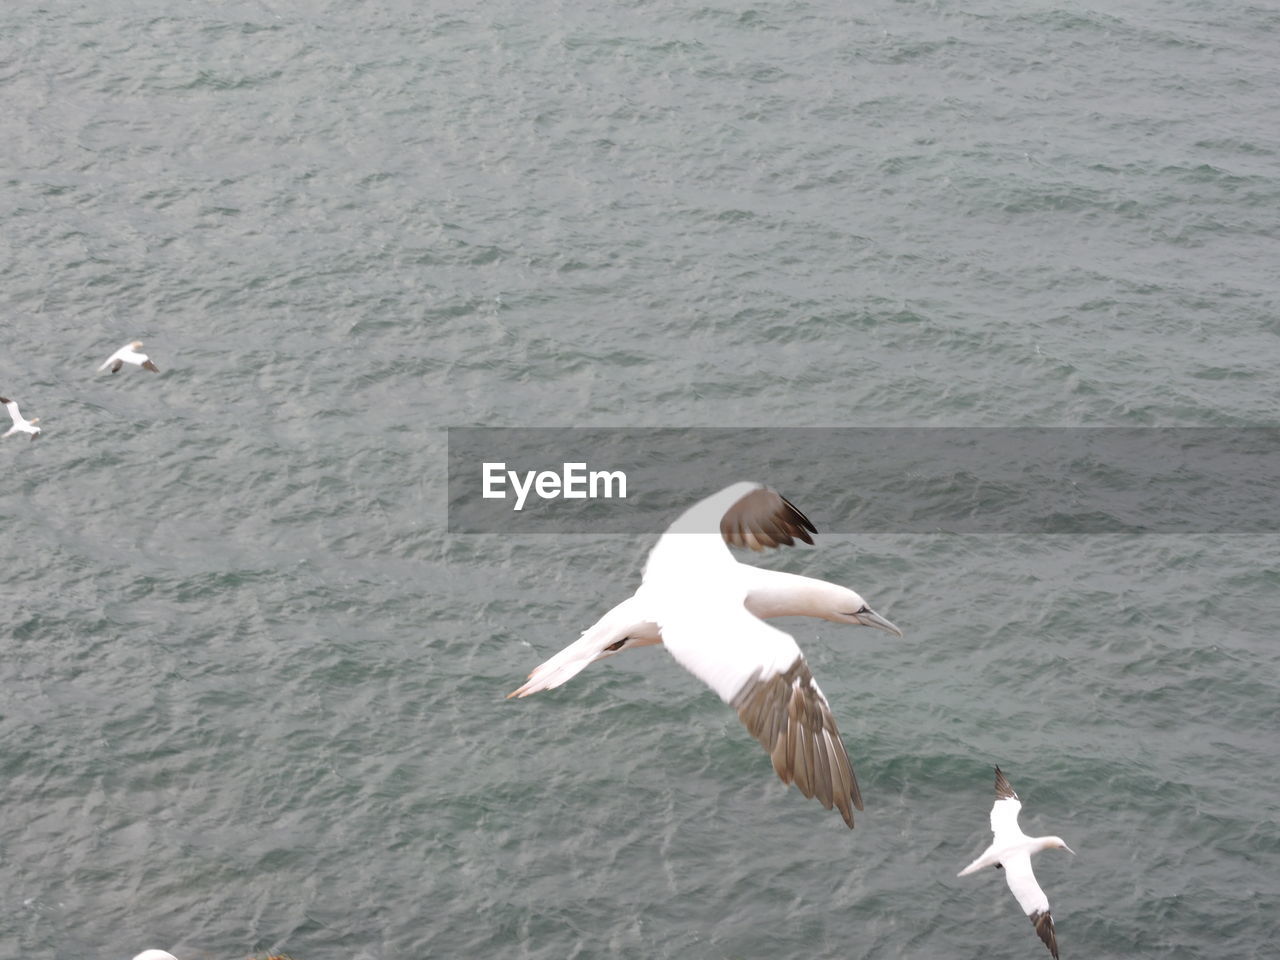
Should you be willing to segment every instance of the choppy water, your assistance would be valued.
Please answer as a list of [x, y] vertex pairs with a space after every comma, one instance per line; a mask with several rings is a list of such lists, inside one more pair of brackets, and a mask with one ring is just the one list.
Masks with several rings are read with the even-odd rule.
[[[1142, 0], [1103, 8], [1070, 3], [791, 3], [779, 5], [230, 2], [201, 8], [89, 0], [0, 11], [0, 384], [47, 433], [1, 443], [0, 956], [116, 959], [153, 944], [195, 960], [283, 950], [301, 959], [429, 957], [1022, 957], [1046, 955], [998, 875], [953, 876], [986, 842], [992, 763], [1000, 762], [1023, 797], [1027, 831], [1060, 833], [1080, 854], [1038, 857], [1065, 957], [1265, 957], [1275, 950], [1280, 902], [1277, 590], [1280, 548], [1275, 536], [836, 536], [764, 563], [853, 585], [908, 635], [788, 622], [833, 702], [868, 804], [854, 831], [780, 783], [730, 711], [659, 651], [645, 649], [591, 669], [561, 690], [514, 704], [501, 695], [635, 584], [648, 538], [445, 534], [445, 425], [1275, 425], [1280, 229], [1280, 11], [1272, 4]], [[138, 336], [164, 372], [94, 376], [97, 362]], [[842, 493], [818, 470], [798, 502], [828, 503]]]

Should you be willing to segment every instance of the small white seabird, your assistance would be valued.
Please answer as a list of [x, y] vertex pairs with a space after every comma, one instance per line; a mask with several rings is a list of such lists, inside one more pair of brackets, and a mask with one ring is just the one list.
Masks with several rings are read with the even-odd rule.
[[827, 810], [836, 805], [849, 827], [854, 827], [852, 809], [864, 809], [857, 782], [829, 706], [793, 637], [760, 619], [783, 616], [813, 616], [839, 623], [874, 626], [902, 636], [897, 627], [873, 611], [855, 591], [822, 580], [754, 567], [734, 560], [727, 544], [759, 550], [800, 540], [812, 544], [813, 524], [779, 493], [758, 483], [744, 482], [732, 485], [690, 507], [665, 532], [649, 554], [639, 589], [584, 631], [580, 639], [534, 669], [527, 682], [508, 696], [520, 697], [559, 686], [593, 662], [626, 649], [659, 643], [737, 711], [741, 720], [769, 754], [782, 782], [795, 784], [806, 797], [816, 797]]
[[136, 955], [132, 960], [178, 960], [173, 955], [165, 951], [157, 949], [149, 949]]
[[1021, 803], [997, 765], [995, 769], [996, 800], [990, 814], [993, 842], [984, 852], [956, 876], [964, 876], [988, 866], [1003, 868], [1010, 889], [1055, 959], [1059, 957], [1054, 926], [1048, 900], [1034, 877], [1030, 859], [1031, 854], [1045, 849], [1060, 848], [1075, 854], [1058, 836], [1027, 837], [1017, 824]]
[[98, 372], [110, 367], [113, 374], [119, 371], [124, 363], [138, 365], [147, 370], [159, 373], [158, 368], [145, 353], [136, 352], [143, 346], [142, 341], [134, 341], [116, 351], [98, 368]]
[[30, 434], [33, 441], [41, 434], [41, 428], [34, 425], [41, 419], [37, 417], [27, 420], [21, 415], [16, 401], [0, 396], [0, 403], [5, 406], [14, 424], [0, 437], [5, 438], [16, 433], [23, 432]]

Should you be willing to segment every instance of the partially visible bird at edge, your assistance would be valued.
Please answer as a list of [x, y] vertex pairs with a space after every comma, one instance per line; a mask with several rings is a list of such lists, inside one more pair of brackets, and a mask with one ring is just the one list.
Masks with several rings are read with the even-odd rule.
[[33, 441], [41, 434], [41, 428], [34, 425], [40, 421], [40, 417], [35, 417], [29, 420], [25, 419], [20, 412], [16, 401], [0, 396], [0, 404], [4, 404], [14, 424], [0, 437], [1, 440], [19, 432], [24, 432], [30, 435]]

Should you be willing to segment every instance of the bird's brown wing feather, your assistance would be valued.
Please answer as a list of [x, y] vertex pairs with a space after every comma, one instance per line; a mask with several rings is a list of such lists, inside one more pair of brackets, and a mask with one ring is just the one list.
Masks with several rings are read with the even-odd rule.
[[997, 799], [1018, 799], [1016, 794], [998, 766], [995, 766], [995, 790]]
[[1049, 911], [1041, 911], [1030, 914], [1029, 918], [1041, 940], [1045, 943], [1055, 960], [1059, 957], [1053, 920]]
[[811, 672], [803, 658], [799, 658], [788, 670], [764, 680], [758, 674], [747, 682], [731, 702], [743, 723], [769, 753], [778, 776], [785, 783], [794, 783], [806, 797], [816, 797], [827, 810], [837, 806], [850, 829], [854, 826], [852, 809], [863, 810], [863, 804], [851, 763], [826, 700], [814, 683]]
[[720, 529], [723, 538], [730, 546], [745, 547], [757, 551], [782, 545], [792, 546], [797, 538], [812, 545], [811, 533], [817, 533], [816, 529], [806, 516], [776, 491], [762, 486], [740, 498], [726, 511], [721, 520]]

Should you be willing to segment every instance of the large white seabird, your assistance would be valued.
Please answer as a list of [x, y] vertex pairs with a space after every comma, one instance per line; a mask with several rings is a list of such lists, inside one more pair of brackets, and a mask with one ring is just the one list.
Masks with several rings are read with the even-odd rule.
[[158, 368], [150, 358], [145, 354], [138, 352], [143, 345], [142, 341], [133, 341], [116, 351], [98, 368], [98, 372], [110, 367], [112, 374], [118, 372], [125, 363], [136, 365], [152, 372], [159, 372]]
[[32, 440], [36, 439], [41, 433], [41, 428], [34, 425], [41, 419], [37, 417], [27, 420], [21, 415], [17, 402], [5, 397], [0, 397], [0, 404], [4, 405], [14, 423], [0, 438], [6, 438], [16, 433], [23, 432], [30, 434]]
[[1031, 854], [1045, 849], [1060, 848], [1075, 854], [1060, 837], [1052, 836], [1033, 838], [1024, 834], [1018, 824], [1018, 814], [1021, 808], [1020, 801], [997, 765], [995, 769], [995, 784], [996, 798], [990, 814], [993, 842], [981, 855], [957, 875], [964, 876], [988, 866], [1003, 868], [1010, 889], [1055, 959], [1059, 957], [1055, 931], [1048, 900], [1033, 874], [1030, 858]]
[[629, 648], [659, 643], [738, 712], [740, 719], [765, 748], [781, 781], [795, 784], [806, 797], [816, 797], [827, 810], [837, 806], [849, 827], [854, 827], [852, 808], [863, 809], [858, 785], [827, 700], [816, 683], [799, 648], [790, 635], [764, 623], [761, 618], [808, 615], [840, 623], [878, 627], [901, 636], [900, 629], [873, 611], [855, 591], [813, 578], [758, 568], [735, 561], [726, 544], [755, 550], [812, 541], [813, 524], [777, 491], [746, 481], [732, 485], [692, 506], [669, 527], [649, 554], [639, 589], [586, 630], [580, 639], [534, 669], [526, 683], [508, 696], [521, 697], [562, 685], [592, 662]]

